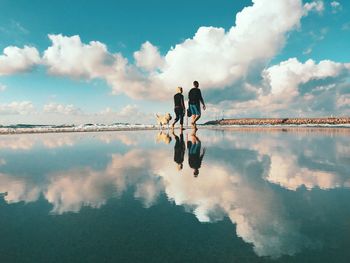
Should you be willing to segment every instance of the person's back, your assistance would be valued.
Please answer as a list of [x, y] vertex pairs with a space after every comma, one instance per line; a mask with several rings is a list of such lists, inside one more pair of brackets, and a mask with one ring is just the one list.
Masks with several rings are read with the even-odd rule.
[[182, 108], [184, 104], [184, 96], [180, 93], [176, 93], [174, 96], [174, 108]]
[[177, 92], [174, 96], [174, 111], [176, 116], [173, 123], [172, 124], [172, 129], [174, 129], [174, 127], [178, 120], [180, 120], [180, 128], [182, 131], [183, 127], [183, 121], [185, 112], [184, 97], [182, 94], [183, 90], [181, 86], [177, 88]]
[[203, 102], [202, 93], [201, 95], [201, 90], [198, 88], [194, 88], [196, 87], [192, 88], [189, 92], [188, 99], [189, 97], [189, 102], [190, 104], [199, 105], [202, 100]]

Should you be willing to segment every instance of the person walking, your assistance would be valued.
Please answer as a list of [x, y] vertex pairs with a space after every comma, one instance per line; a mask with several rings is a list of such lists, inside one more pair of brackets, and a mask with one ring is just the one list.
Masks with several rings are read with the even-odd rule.
[[176, 123], [180, 120], [180, 129], [183, 130], [183, 123], [185, 111], [184, 96], [182, 95], [183, 91], [182, 87], [178, 87], [177, 89], [177, 93], [174, 96], [174, 110], [176, 117], [172, 125], [172, 129], [174, 129]]
[[206, 107], [202, 96], [201, 91], [199, 88], [199, 83], [198, 81], [194, 81], [193, 84], [194, 87], [190, 90], [188, 95], [189, 105], [189, 109], [191, 113], [192, 117], [192, 121], [191, 124], [194, 129], [197, 130], [197, 126], [196, 124], [199, 119], [201, 116], [201, 111], [200, 104], [202, 104], [203, 108], [203, 110], [206, 110]]

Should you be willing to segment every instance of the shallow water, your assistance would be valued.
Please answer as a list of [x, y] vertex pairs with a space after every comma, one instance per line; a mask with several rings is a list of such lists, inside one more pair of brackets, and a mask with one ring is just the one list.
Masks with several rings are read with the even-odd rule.
[[9, 135], [0, 137], [0, 262], [223, 262], [348, 262], [350, 237], [350, 129], [253, 129], [199, 130], [196, 138], [185, 130], [182, 144], [180, 134], [176, 131], [178, 137], [154, 131]]

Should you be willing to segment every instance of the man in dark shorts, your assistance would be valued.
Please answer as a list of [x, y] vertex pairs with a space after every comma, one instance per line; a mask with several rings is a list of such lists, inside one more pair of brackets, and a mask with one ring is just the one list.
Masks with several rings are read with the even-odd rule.
[[201, 92], [201, 91], [199, 88], [199, 83], [198, 81], [194, 81], [193, 83], [194, 87], [190, 90], [188, 95], [189, 103], [189, 108], [191, 112], [192, 116], [192, 127], [196, 130], [197, 128], [196, 123], [201, 116], [200, 102], [203, 106], [203, 110], [207, 109], [206, 108]]
[[183, 90], [181, 86], [177, 88], [177, 92], [174, 96], [174, 110], [176, 117], [172, 125], [172, 129], [173, 129], [176, 123], [180, 120], [180, 129], [183, 130], [183, 122], [185, 111], [184, 98], [182, 94]]

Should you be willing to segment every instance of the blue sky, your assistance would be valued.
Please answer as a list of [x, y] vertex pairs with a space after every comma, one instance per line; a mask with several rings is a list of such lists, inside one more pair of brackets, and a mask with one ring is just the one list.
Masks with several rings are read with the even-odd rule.
[[[172, 93], [178, 85], [184, 86], [185, 92], [191, 87], [191, 80], [198, 79], [209, 106], [204, 119], [213, 119], [224, 110], [226, 117], [263, 116], [308, 116], [341, 115], [348, 112], [349, 93], [350, 31], [350, 3], [346, 1], [321, 1], [277, 0], [272, 12], [267, 0], [245, 1], [178, 1], [174, 2], [157, 0], [147, 1], [12, 1], [0, 0], [0, 51], [10, 46], [22, 50], [27, 46], [33, 49], [31, 55], [8, 55], [4, 50], [0, 55], [0, 123], [7, 123], [73, 123], [95, 122], [108, 123], [121, 121], [142, 122], [152, 122], [154, 113], [172, 112]], [[280, 78], [285, 79], [293, 73], [294, 86], [281, 84]], [[302, 87], [316, 80], [318, 84], [304, 92]], [[69, 61], [70, 53], [80, 49], [75, 61]], [[287, 93], [294, 94], [285, 103], [281, 103]], [[236, 14], [241, 14], [241, 23], [236, 27]], [[72, 36], [78, 36], [75, 47], [71, 46]], [[48, 35], [63, 36], [54, 42]], [[25, 56], [24, 64], [19, 66], [20, 56]], [[54, 64], [56, 56], [60, 56], [59, 65]], [[307, 59], [312, 59], [314, 65], [306, 65]], [[54, 46], [49, 55], [45, 56], [46, 51]], [[104, 64], [106, 59], [111, 59], [110, 65]], [[140, 51], [139, 60], [135, 56], [136, 51]], [[323, 60], [328, 60], [328, 64], [318, 64]], [[79, 62], [87, 66], [81, 70]], [[123, 67], [119, 72], [113, 70], [117, 67]], [[90, 41], [99, 41], [96, 46]], [[126, 67], [123, 63], [124, 59], [128, 61]], [[149, 45], [142, 46], [148, 40]], [[64, 56], [60, 50], [65, 50]]]

